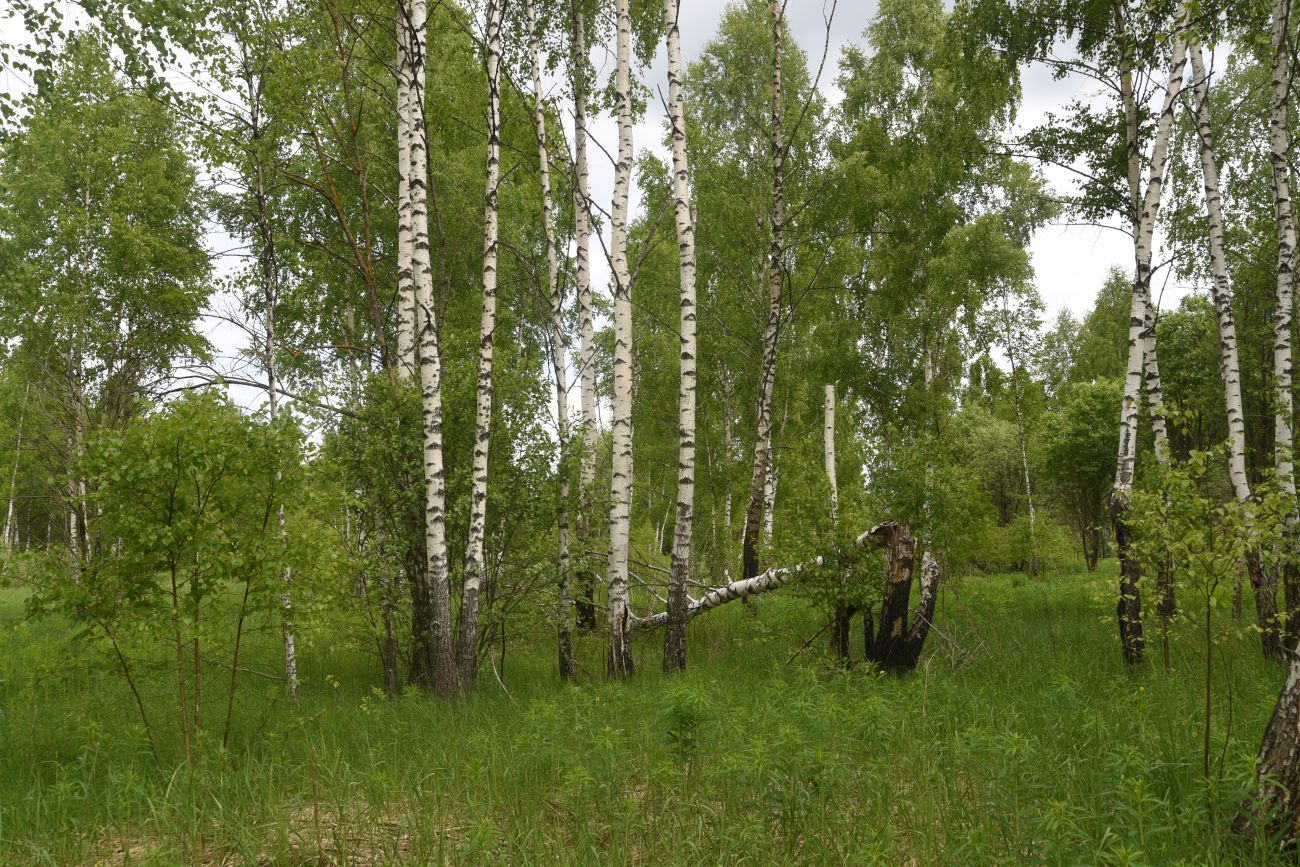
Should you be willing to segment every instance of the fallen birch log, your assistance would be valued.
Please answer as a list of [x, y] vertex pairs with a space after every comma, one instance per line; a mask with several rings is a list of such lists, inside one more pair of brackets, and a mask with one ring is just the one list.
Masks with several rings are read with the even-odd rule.
[[[810, 561], [790, 567], [774, 568], [748, 579], [737, 580], [711, 590], [703, 596], [690, 602], [685, 617], [688, 622], [701, 614], [733, 601], [759, 595], [779, 589], [791, 583], [808, 570], [826, 565], [828, 557], [819, 556]], [[855, 538], [854, 547], [863, 547], [869, 543], [885, 544], [884, 534], [888, 528], [900, 526], [894, 522], [888, 522], [877, 526]], [[636, 630], [652, 629], [667, 625], [667, 611], [644, 617], [634, 617], [629, 627]]]

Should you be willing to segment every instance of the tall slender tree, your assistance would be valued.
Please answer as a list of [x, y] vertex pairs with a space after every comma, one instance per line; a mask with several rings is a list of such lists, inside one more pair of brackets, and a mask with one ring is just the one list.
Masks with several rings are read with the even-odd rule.
[[427, 168], [427, 123], [424, 112], [428, 20], [426, 0], [409, 0], [404, 16], [409, 25], [404, 47], [409, 56], [411, 91], [407, 104], [408, 163], [398, 169], [405, 173], [409, 191], [412, 261], [418, 331], [418, 352], [422, 405], [423, 470], [425, 489], [425, 562], [415, 577], [417, 584], [412, 619], [415, 651], [422, 659], [413, 664], [413, 670], [424, 685], [443, 697], [457, 694], [460, 685], [454, 652], [450, 578], [446, 534], [446, 485], [443, 439], [442, 361], [430, 245]]
[[[1252, 491], [1247, 469], [1245, 412], [1243, 406], [1240, 357], [1225, 239], [1223, 208], [1210, 103], [1210, 85], [1199, 36], [1191, 31], [1188, 38], [1188, 53], [1191, 61], [1193, 101], [1206, 210], [1211, 273], [1210, 290], [1216, 313], [1219, 353], [1219, 368], [1224, 390], [1224, 400], [1228, 430], [1228, 470], [1234, 496], [1247, 510], [1247, 532], [1250, 532]], [[1255, 593], [1258, 619], [1265, 656], [1276, 657], [1282, 653], [1276, 614], [1276, 591], [1274, 579], [1263, 567], [1258, 550], [1252, 550], [1246, 557], [1247, 572]]]
[[1136, 467], [1138, 406], [1144, 374], [1150, 384], [1158, 382], [1152, 317], [1149, 312], [1154, 228], [1160, 202], [1176, 102], [1182, 86], [1186, 50], [1181, 21], [1175, 31], [1164, 99], [1152, 141], [1149, 176], [1142, 192], [1142, 149], [1137, 98], [1134, 91], [1134, 47], [1123, 7], [1115, 6], [1116, 38], [1120, 53], [1120, 86], [1124, 115], [1125, 143], [1130, 219], [1134, 241], [1135, 266], [1130, 313], [1128, 363], [1121, 413], [1116, 477], [1110, 501], [1121, 571], [1117, 612], [1124, 660], [1131, 665], [1140, 665], [1145, 657], [1139, 584], [1140, 569], [1129, 548], [1130, 536], [1125, 519]]
[[570, 591], [569, 489], [568, 454], [570, 450], [570, 427], [568, 410], [567, 356], [562, 292], [559, 277], [560, 266], [556, 224], [556, 207], [552, 192], [547, 131], [546, 107], [543, 88], [541, 47], [537, 32], [535, 0], [525, 0], [525, 20], [533, 90], [534, 118], [537, 142], [547, 268], [545, 293], [549, 306], [549, 342], [555, 394], [559, 463], [557, 501], [557, 640], [559, 672], [563, 680], [571, 680], [577, 672], [573, 651], [571, 632], [572, 617]]
[[692, 540], [694, 517], [696, 450], [696, 280], [695, 213], [690, 201], [689, 177], [679, 21], [678, 0], [664, 0], [669, 92], [668, 96], [673, 162], [672, 190], [678, 248], [680, 290], [677, 497], [668, 600], [669, 619], [665, 633], [664, 668], [666, 672], [684, 671], [686, 667], [685, 627], [688, 598], [686, 590], [691, 572]]
[[610, 247], [614, 300], [614, 397], [612, 423], [613, 464], [611, 478], [610, 533], [607, 580], [610, 639], [608, 667], [612, 677], [630, 677], [634, 668], [628, 630], [630, 614], [628, 561], [629, 555], [633, 460], [632, 417], [632, 290], [628, 254], [628, 226], [629, 194], [633, 157], [631, 73], [631, 20], [629, 0], [617, 0], [615, 101], [618, 130], [618, 144], [611, 214], [611, 238]]
[[460, 611], [457, 659], [462, 686], [467, 687], [475, 675], [478, 651], [478, 617], [479, 595], [486, 568], [485, 545], [489, 473], [489, 454], [492, 432], [494, 334], [496, 329], [497, 262], [500, 239], [499, 199], [500, 167], [500, 87], [502, 0], [488, 0], [486, 11], [485, 58], [488, 91], [487, 110], [487, 145], [482, 274], [482, 306], [479, 336], [479, 356], [476, 387], [476, 414], [471, 479], [470, 517], [465, 559], [465, 570]]
[[[591, 212], [587, 142], [588, 106], [586, 19], [583, 0], [572, 0], [572, 52], [570, 70], [574, 117], [573, 194], [574, 206], [576, 299], [578, 304], [580, 419], [581, 438], [579, 464], [579, 503], [576, 531], [579, 547], [585, 549], [591, 534], [592, 495], [595, 482], [598, 444], [594, 317], [590, 266]], [[577, 610], [579, 622], [586, 629], [595, 630], [594, 576], [584, 554], [578, 576]]]
[[785, 147], [783, 138], [782, 67], [785, 3], [781, 0], [769, 0], [773, 53], [772, 57], [770, 107], [770, 153], [772, 170], [771, 235], [765, 277], [768, 293], [768, 310], [762, 336], [756, 427], [750, 488], [745, 517], [742, 556], [742, 571], [745, 578], [753, 578], [759, 574], [758, 546], [768, 483], [774, 470], [772, 449], [773, 429], [773, 395], [777, 361], [779, 332], [783, 308], [785, 201]]

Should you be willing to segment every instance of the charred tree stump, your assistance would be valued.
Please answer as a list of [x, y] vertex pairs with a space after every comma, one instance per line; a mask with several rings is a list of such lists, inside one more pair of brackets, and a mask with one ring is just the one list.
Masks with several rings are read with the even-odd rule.
[[881, 604], [878, 630], [873, 629], [873, 619], [869, 611], [864, 613], [867, 659], [885, 671], [910, 670], [917, 665], [932, 622], [941, 572], [938, 560], [928, 550], [922, 559], [921, 594], [916, 607], [909, 612], [916, 546], [907, 524], [889, 522], [873, 528], [868, 537], [886, 549], [887, 563], [886, 581]]

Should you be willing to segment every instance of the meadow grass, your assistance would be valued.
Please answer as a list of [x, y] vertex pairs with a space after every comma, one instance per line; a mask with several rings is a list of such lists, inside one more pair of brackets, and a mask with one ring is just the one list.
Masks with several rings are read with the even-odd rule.
[[[1203, 656], [1195, 625], [1180, 622], [1171, 636], [1171, 671], [1165, 672], [1152, 628], [1152, 665], [1135, 675], [1122, 667], [1113, 615], [1113, 563], [1101, 575], [1063, 574], [1032, 583], [1017, 575], [971, 577], [946, 585], [921, 668], [906, 677], [837, 670], [827, 664], [824, 636], [791, 662], [791, 656], [822, 624], [815, 607], [790, 592], [710, 613], [691, 626], [689, 674], [667, 681], [660, 673], [656, 635], [639, 640], [635, 681], [612, 685], [593, 675], [575, 687], [557, 682], [551, 643], [513, 650], [499, 683], [488, 665], [468, 700], [445, 704], [414, 692], [385, 700], [373, 658], [322, 637], [306, 642], [301, 695], [291, 703], [272, 680], [244, 677], [229, 750], [212, 734], [188, 765], [163, 725], [169, 711], [166, 674], [144, 674], [161, 757], [151, 753], [128, 689], [106, 665], [89, 666], [65, 623], [24, 620], [22, 591], [0, 590], [0, 864], [775, 864], [1268, 864], [1270, 852], [1225, 831], [1248, 786], [1253, 756], [1283, 673], [1260, 658], [1255, 637], [1239, 629], [1215, 646], [1211, 775], [1202, 774]], [[273, 669], [277, 645], [270, 634], [258, 638], [248, 657]], [[599, 674], [600, 640], [592, 635], [579, 642], [585, 668]], [[225, 699], [213, 693], [214, 720]]]

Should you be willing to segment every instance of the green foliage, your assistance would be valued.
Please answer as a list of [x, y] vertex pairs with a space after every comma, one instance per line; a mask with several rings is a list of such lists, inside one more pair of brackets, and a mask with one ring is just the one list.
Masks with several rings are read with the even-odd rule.
[[[247, 620], [277, 609], [285, 589], [280, 579], [287, 568], [306, 572], [308, 564], [277, 530], [277, 511], [294, 500], [298, 484], [299, 432], [291, 422], [282, 420], [273, 426], [251, 419], [211, 391], [191, 394], [123, 430], [103, 433], [90, 442], [83, 470], [91, 482], [96, 544], [84, 569], [58, 575], [29, 600], [33, 614], [60, 614], [80, 625], [82, 636], [112, 655], [122, 674], [135, 690], [133, 668], [156, 666], [174, 652], [176, 687], [182, 696], [192, 691], [194, 733], [200, 730], [202, 672], [212, 665], [211, 653], [230, 654], [232, 670], [237, 670], [239, 642]], [[186, 729], [187, 699], [182, 698], [177, 711], [182, 729]], [[239, 599], [232, 616], [225, 603]]]

